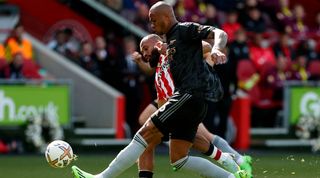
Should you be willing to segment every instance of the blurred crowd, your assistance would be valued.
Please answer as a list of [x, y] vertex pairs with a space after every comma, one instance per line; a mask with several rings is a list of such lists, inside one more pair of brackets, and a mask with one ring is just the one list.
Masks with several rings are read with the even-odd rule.
[[105, 38], [101, 36], [96, 37], [93, 42], [85, 41], [80, 41], [72, 35], [72, 29], [67, 28], [58, 30], [52, 40], [48, 42], [47, 46], [53, 50], [65, 56], [74, 63], [98, 78], [125, 94], [126, 98], [127, 108], [126, 106], [127, 111], [126, 116], [128, 125], [132, 127], [132, 131], [139, 128], [138, 122], [135, 122], [138, 117], [139, 112], [142, 101], [144, 88], [148, 77], [143, 75], [133, 60], [131, 54], [138, 49], [137, 39], [133, 36], [124, 37], [122, 44], [117, 46], [110, 44], [108, 44]]
[[[216, 69], [223, 81], [224, 86], [231, 96], [237, 96], [248, 95], [252, 102], [252, 112], [251, 123], [252, 127], [276, 127], [280, 125], [279, 120], [283, 106], [283, 89], [285, 81], [297, 81], [320, 80], [320, 10], [314, 18], [312, 24], [305, 23], [306, 11], [303, 4], [290, 4], [290, 0], [226, 0], [222, 1], [216, 0], [166, 0], [173, 5], [179, 21], [191, 21], [214, 26], [222, 29], [227, 32], [229, 38], [228, 45], [228, 64], [221, 66], [217, 66]], [[149, 7], [157, 1], [155, 0], [98, 0], [98, 1], [124, 17], [139, 27], [151, 33], [148, 14]]]
[[29, 39], [26, 38], [24, 34], [24, 28], [19, 22], [12, 30], [10, 34], [4, 42], [0, 44], [0, 79], [46, 79], [50, 78], [46, 71], [38, 65], [34, 57], [32, 44]]

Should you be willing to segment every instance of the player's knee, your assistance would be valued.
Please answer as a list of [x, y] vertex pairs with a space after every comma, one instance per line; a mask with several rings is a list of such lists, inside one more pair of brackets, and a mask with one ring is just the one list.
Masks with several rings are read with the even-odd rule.
[[184, 156], [186, 157], [183, 157], [175, 161], [171, 160], [171, 166], [173, 167], [173, 171], [177, 171], [182, 168], [187, 161], [188, 157], [189, 156]]
[[138, 120], [140, 125], [143, 125], [145, 123], [148, 118], [145, 117], [141, 115], [139, 116], [139, 120]]
[[161, 140], [162, 135], [158, 130], [153, 124], [144, 124], [144, 125], [138, 132], [138, 134], [140, 134], [148, 144], [159, 144], [159, 143]]

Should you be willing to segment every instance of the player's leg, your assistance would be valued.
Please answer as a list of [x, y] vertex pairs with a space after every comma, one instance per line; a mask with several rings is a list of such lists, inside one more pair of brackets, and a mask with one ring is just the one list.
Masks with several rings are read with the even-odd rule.
[[177, 94], [177, 98], [176, 98], [176, 92], [173, 97], [169, 99], [169, 105], [174, 105], [174, 107], [170, 107], [168, 110], [174, 109], [175, 112], [168, 112], [171, 114], [165, 115], [158, 121], [163, 122], [169, 121], [168, 129], [171, 134], [170, 143], [170, 160], [173, 167], [175, 171], [182, 169], [188, 170], [205, 177], [211, 177], [228, 178], [235, 177], [235, 175], [223, 169], [204, 158], [195, 156], [189, 156], [188, 154], [191, 147], [197, 131], [198, 125], [200, 123], [206, 112], [207, 106], [205, 101], [189, 94], [185, 94], [181, 95]]
[[[235, 157], [235, 160], [240, 167], [240, 168], [246, 170], [250, 175], [252, 172], [251, 161], [251, 157], [249, 156], [243, 156], [240, 154], [230, 146], [226, 140], [219, 136], [215, 134], [213, 134], [203, 125], [205, 124], [200, 124], [199, 127], [198, 131], [202, 134], [208, 139], [217, 147], [224, 152], [228, 153], [232, 153]], [[216, 110], [218, 110], [219, 115], [222, 120], [221, 122], [226, 122], [227, 119], [229, 114], [228, 104], [229, 106], [230, 102], [230, 98], [226, 97], [222, 101], [218, 103], [208, 102], [208, 108], [209, 106], [211, 113], [207, 113], [206, 120], [203, 120], [208, 122], [210, 120], [214, 117], [215, 111]], [[225, 132], [223, 128], [221, 133]], [[211, 128], [211, 131], [214, 131], [213, 128]], [[210, 125], [209, 123], [206, 124]], [[225, 127], [224, 124], [223, 127]]]
[[240, 154], [229, 145], [228, 142], [219, 136], [211, 133], [207, 130], [203, 124], [199, 124], [198, 130], [199, 134], [201, 134], [202, 135], [217, 147], [224, 152], [231, 153], [235, 155], [235, 159], [237, 162], [238, 164], [238, 159], [241, 159], [242, 157], [242, 155]]
[[235, 159], [237, 163], [240, 167], [242, 170], [246, 170], [251, 177], [252, 177], [252, 158], [249, 156], [244, 156], [240, 154], [229, 145], [228, 142], [219, 136], [218, 135], [214, 135], [213, 137], [213, 141], [212, 143], [222, 150], [226, 152], [229, 152], [235, 155]]
[[153, 146], [148, 145], [148, 147], [147, 148], [139, 158], [138, 162], [139, 178], [151, 178], [153, 177], [154, 159], [154, 151], [155, 147]]
[[[154, 152], [155, 146], [149, 145], [148, 146], [141, 156], [139, 157], [138, 162], [139, 178], [152, 178], [153, 174], [154, 160]], [[139, 118], [139, 123], [142, 125], [146, 122], [149, 117], [157, 110], [157, 103], [153, 101], [153, 102], [148, 105], [140, 115]]]
[[234, 175], [230, 173], [215, 165], [211, 162], [206, 159], [200, 157], [192, 156], [188, 156], [189, 149], [192, 145], [192, 143], [184, 140], [175, 139], [171, 139], [170, 142], [170, 157], [171, 163], [175, 171], [179, 170], [180, 169], [184, 169], [190, 171], [191, 171], [204, 177], [228, 178], [233, 176]]
[[174, 169], [174, 171], [178, 171], [180, 169], [184, 169], [190, 171], [191, 171], [204, 177], [213, 178], [248, 178], [246, 172], [240, 170], [236, 172], [232, 173], [225, 170], [214, 164], [206, 159], [200, 157], [194, 156], [188, 156], [189, 149], [192, 144], [193, 143], [183, 140], [175, 139], [171, 139], [170, 142], [170, 155], [171, 163]]
[[139, 117], [139, 124], [142, 126], [155, 111], [156, 113], [156, 111], [158, 107], [157, 103], [155, 102], [157, 101], [152, 101], [142, 112]]
[[195, 149], [201, 152], [211, 158], [215, 160], [220, 164], [228, 171], [232, 173], [235, 173], [240, 170], [239, 166], [238, 165], [230, 154], [228, 153], [223, 152], [215, 146], [203, 135], [198, 134], [198, 132], [197, 132], [193, 147]]
[[[159, 142], [163, 135], [162, 133], [168, 133], [167, 129], [170, 123], [170, 115], [173, 114], [175, 109], [180, 106], [184, 102], [186, 98], [178, 96], [174, 102], [165, 104], [154, 113], [152, 114], [151, 119], [148, 119], [147, 121], [135, 135], [133, 139], [126, 148], [123, 149], [104, 171], [94, 177], [97, 178], [105, 178], [116, 177], [128, 168], [133, 165], [140, 155], [144, 152], [148, 145]], [[73, 170], [74, 173], [77, 178], [89, 177], [90, 174], [86, 173], [78, 168], [74, 167]], [[158, 131], [161, 130], [161, 132]]]
[[159, 143], [163, 135], [159, 131], [155, 126], [151, 120], [149, 119], [143, 126], [135, 135], [132, 141], [130, 142], [128, 146], [123, 149], [109, 165], [104, 171], [96, 175], [92, 175], [81, 170], [75, 166], [72, 167], [73, 172], [76, 178], [112, 178], [116, 177], [126, 170], [127, 169], [134, 164], [141, 154], [144, 152], [148, 145]]
[[202, 135], [212, 142], [212, 143], [222, 151], [225, 153], [230, 153], [234, 155], [236, 163], [239, 165], [242, 170], [246, 170], [248, 173], [248, 174], [252, 175], [251, 157], [249, 156], [243, 156], [231, 147], [226, 140], [225, 140], [221, 137], [217, 135], [215, 135], [209, 132], [202, 123], [200, 123], [198, 129], [198, 133]]
[[198, 134], [202, 135], [217, 147], [224, 152], [226, 152], [234, 154], [236, 159], [237, 161], [237, 159], [242, 157], [242, 155], [241, 155], [228, 144], [224, 139], [217, 135], [213, 134], [207, 130], [205, 126], [201, 123], [198, 128]]

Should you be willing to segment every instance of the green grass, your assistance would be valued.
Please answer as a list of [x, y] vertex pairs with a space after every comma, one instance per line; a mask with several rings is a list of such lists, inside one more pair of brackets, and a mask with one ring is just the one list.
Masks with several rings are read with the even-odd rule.
[[[300, 155], [275, 154], [259, 155], [253, 155], [254, 167], [254, 177], [259, 178], [320, 178], [320, 157], [314, 154], [298, 154]], [[0, 156], [0, 177], [3, 178], [72, 178], [70, 166], [63, 169], [58, 169], [52, 168], [47, 164], [44, 156], [38, 155], [10, 155], [6, 156]], [[103, 170], [114, 157], [116, 155], [108, 154], [90, 155], [86, 154], [80, 155], [78, 160], [73, 163], [84, 169], [93, 173], [97, 173]], [[182, 171], [178, 172], [173, 172], [171, 167], [168, 163], [169, 161], [168, 156], [164, 155], [156, 156], [156, 168], [154, 178], [197, 178], [198, 176], [191, 173]], [[137, 178], [137, 170], [136, 166], [132, 166], [132, 167], [119, 176], [119, 178]]]

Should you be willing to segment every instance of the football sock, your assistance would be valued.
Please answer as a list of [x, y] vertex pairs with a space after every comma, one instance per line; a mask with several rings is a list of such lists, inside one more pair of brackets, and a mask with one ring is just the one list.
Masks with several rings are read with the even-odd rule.
[[174, 170], [184, 169], [185, 170], [191, 171], [195, 173], [204, 177], [211, 178], [223, 178], [221, 177], [228, 178], [234, 178], [234, 175], [229, 172], [226, 171], [218, 166], [203, 158], [199, 157], [192, 156], [188, 156], [179, 160], [172, 164], [172, 165], [174, 168]]
[[228, 144], [224, 139], [217, 135], [215, 135], [213, 140], [212, 142], [213, 144], [224, 152], [231, 153], [235, 155], [235, 159], [238, 164], [241, 164], [243, 162], [243, 158], [242, 155], [241, 155]]
[[212, 158], [217, 161], [220, 160], [222, 154], [221, 150], [220, 150], [215, 146], [211, 143], [209, 148], [207, 152], [205, 153], [204, 154], [211, 158]]
[[109, 167], [95, 177], [100, 178], [113, 178], [119, 175], [124, 171], [134, 164], [139, 157], [144, 151], [147, 146], [147, 143], [141, 135], [137, 133], [127, 147], [125, 147], [109, 165]]
[[205, 155], [210, 156], [208, 157], [212, 158], [222, 165], [226, 170], [232, 173], [234, 173], [238, 171], [239, 170], [239, 166], [237, 164], [234, 160], [232, 156], [229, 155], [229, 153], [224, 153], [216, 147], [211, 143], [209, 148]]
[[141, 171], [143, 170], [139, 171], [139, 178], [152, 178], [153, 176], [153, 172], [146, 170]]
[[207, 152], [203, 153], [204, 154], [207, 156], [208, 156], [212, 155], [214, 148], [214, 146], [211, 142], [209, 148]]

